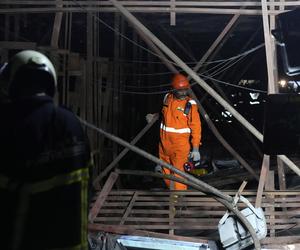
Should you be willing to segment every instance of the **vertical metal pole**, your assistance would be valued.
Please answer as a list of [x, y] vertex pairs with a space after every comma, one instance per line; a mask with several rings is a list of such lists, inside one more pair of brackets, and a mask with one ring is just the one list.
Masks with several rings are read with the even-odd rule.
[[170, 24], [171, 26], [175, 26], [176, 24], [176, 19], [175, 4], [175, 0], [170, 0], [170, 10], [171, 8], [170, 17]]
[[[51, 40], [51, 46], [55, 48], [58, 48], [58, 43], [60, 31], [62, 22], [63, 12], [58, 12], [55, 14], [55, 18], [54, 20], [52, 33]], [[62, 7], [62, 4], [57, 4], [56, 7]], [[67, 18], [66, 21], [67, 23]]]
[[272, 49], [271, 40], [270, 28], [269, 24], [268, 15], [267, 4], [266, 0], [261, 0], [262, 8], [263, 25], [264, 31], [265, 46], [266, 54], [267, 67], [268, 75], [268, 92], [271, 93], [275, 93], [275, 87], [274, 68], [274, 57]]
[[[286, 182], [285, 169], [284, 165], [285, 166], [283, 162], [279, 157], [278, 155], [277, 158], [278, 173], [279, 185], [279, 189], [282, 190], [286, 190]], [[280, 5], [280, 10], [284, 11], [285, 7], [284, 5]], [[280, 2], [284, 2], [284, 0], [280, 0]], [[275, 48], [276, 50], [276, 47]]]

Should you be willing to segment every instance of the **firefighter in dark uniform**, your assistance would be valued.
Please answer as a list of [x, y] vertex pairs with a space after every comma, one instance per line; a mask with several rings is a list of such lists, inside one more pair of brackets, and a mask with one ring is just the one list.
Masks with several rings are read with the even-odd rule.
[[1, 237], [0, 248], [4, 250], [27, 249], [61, 249], [76, 250], [87, 249], [87, 210], [88, 200], [87, 196], [88, 178], [89, 147], [84, 133], [79, 121], [73, 113], [65, 109], [55, 106], [53, 102], [57, 81], [55, 69], [48, 58], [39, 52], [27, 50], [17, 53], [10, 61], [2, 72], [2, 78], [9, 82], [8, 95], [10, 101], [1, 104], [0, 111], [1, 118], [0, 129], [0, 233]]

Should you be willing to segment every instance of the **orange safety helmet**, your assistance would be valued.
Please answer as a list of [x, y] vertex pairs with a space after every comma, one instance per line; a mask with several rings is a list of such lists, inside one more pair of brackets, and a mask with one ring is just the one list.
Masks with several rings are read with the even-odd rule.
[[190, 88], [190, 85], [188, 80], [186, 76], [183, 75], [178, 73], [179, 74], [175, 74], [172, 80], [172, 84], [171, 82], [172, 88], [177, 90]]

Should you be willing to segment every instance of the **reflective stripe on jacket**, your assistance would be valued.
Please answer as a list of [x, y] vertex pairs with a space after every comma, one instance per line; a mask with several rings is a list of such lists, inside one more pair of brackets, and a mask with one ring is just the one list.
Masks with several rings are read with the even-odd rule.
[[1, 249], [21, 250], [26, 249], [37, 250], [54, 249], [83, 250], [87, 249], [87, 222], [88, 194], [87, 190], [88, 164], [90, 153], [87, 139], [79, 121], [73, 113], [63, 108], [56, 107], [49, 96], [33, 96], [24, 99], [1, 105], [0, 110], [3, 120], [0, 124], [0, 151], [2, 155], [0, 163], [0, 194], [1, 201], [0, 212], [0, 221]]
[[[51, 191], [58, 188], [61, 190], [70, 188], [67, 186], [76, 184], [78, 192], [77, 196], [80, 197], [80, 204], [73, 204], [75, 210], [80, 210], [80, 215], [76, 218], [73, 216], [80, 224], [80, 230], [79, 237], [76, 244], [70, 245], [60, 248], [55, 247], [55, 249], [82, 250], [87, 249], [87, 199], [88, 201], [87, 194], [89, 173], [88, 168], [81, 168], [83, 169], [78, 169], [69, 173], [59, 175], [45, 180], [32, 183], [20, 183], [3, 175], [0, 175], [0, 190], [8, 192], [8, 195], [17, 195], [17, 206], [15, 214], [15, 223], [17, 226], [13, 232], [13, 236], [12, 249], [23, 249], [23, 239], [26, 232], [26, 223], [30, 223], [27, 217], [31, 208], [32, 210], [31, 199], [38, 194], [46, 197], [50, 194], [51, 196]], [[56, 203], [55, 205], [59, 208], [65, 204]], [[69, 231], [75, 230], [74, 227], [70, 226]], [[44, 246], [40, 246], [40, 249], [44, 249]], [[45, 219], [47, 219], [47, 214], [45, 214]], [[73, 214], [71, 210], [69, 214]], [[47, 245], [46, 241], [44, 245]], [[42, 218], [40, 218], [42, 223]], [[52, 249], [47, 247], [50, 250]]]

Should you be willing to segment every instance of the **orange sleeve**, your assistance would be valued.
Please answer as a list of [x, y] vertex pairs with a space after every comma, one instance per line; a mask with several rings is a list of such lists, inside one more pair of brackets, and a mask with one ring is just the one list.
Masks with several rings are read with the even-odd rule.
[[200, 116], [198, 111], [198, 107], [195, 101], [193, 100], [188, 101], [192, 104], [191, 106], [191, 110], [190, 110], [188, 123], [189, 127], [191, 130], [191, 143], [193, 147], [199, 147], [201, 144], [201, 134], [202, 130], [201, 127], [201, 123]]

